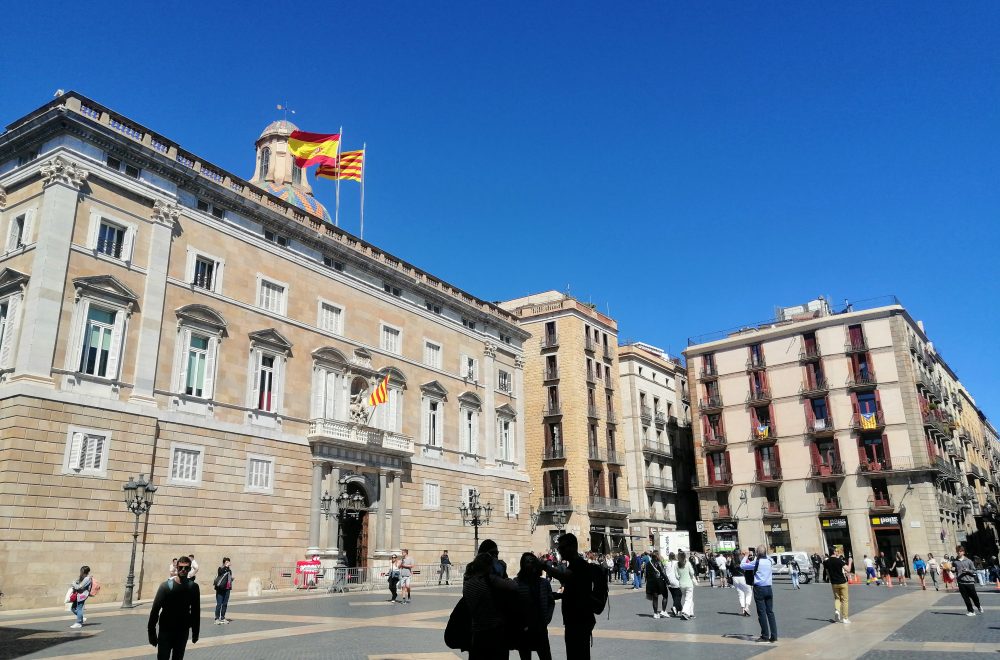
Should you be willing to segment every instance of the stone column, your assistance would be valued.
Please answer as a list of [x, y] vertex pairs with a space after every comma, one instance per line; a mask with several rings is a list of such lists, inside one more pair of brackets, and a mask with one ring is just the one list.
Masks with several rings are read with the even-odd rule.
[[129, 401], [155, 406], [156, 402], [153, 396], [156, 371], [159, 363], [160, 332], [163, 321], [163, 309], [173, 229], [179, 215], [179, 209], [173, 204], [156, 200], [152, 212], [150, 257], [142, 302], [142, 311], [136, 355], [144, 357], [135, 361], [134, 386]]
[[310, 517], [309, 544], [306, 554], [311, 556], [319, 553], [321, 506], [320, 499], [322, 495], [324, 465], [323, 461], [314, 459], [312, 465], [312, 482], [310, 506]]
[[331, 468], [330, 479], [330, 494], [334, 498], [331, 504], [331, 514], [328, 520], [327, 539], [326, 545], [327, 549], [327, 554], [332, 555], [336, 558], [339, 557], [339, 541], [340, 525], [338, 516], [339, 510], [339, 506], [337, 502], [337, 498], [340, 492], [340, 467], [335, 465]]
[[385, 550], [385, 518], [384, 514], [386, 507], [387, 475], [385, 471], [379, 471], [379, 478], [378, 500], [376, 508], [375, 551], [377, 553]]
[[496, 426], [495, 403], [496, 373], [495, 359], [497, 347], [492, 343], [487, 341], [484, 347], [482, 376], [483, 374], [484, 398], [482, 414], [483, 419], [481, 423], [485, 424], [485, 431], [483, 435], [485, 447], [485, 452], [481, 446], [477, 452], [486, 458], [487, 463], [494, 463], [497, 457], [496, 446]]
[[59, 330], [64, 328], [54, 320], [60, 318], [72, 238], [77, 215], [78, 195], [90, 173], [59, 154], [41, 165], [41, 174], [44, 180], [44, 193], [34, 232], [37, 238], [31, 274], [22, 303], [22, 329], [19, 339], [13, 381], [21, 378], [49, 385], [53, 384], [51, 374]]
[[401, 511], [401, 473], [395, 472], [393, 478], [393, 486], [392, 491], [393, 501], [391, 522], [392, 548], [396, 550], [401, 550], [402, 546], [400, 533]]

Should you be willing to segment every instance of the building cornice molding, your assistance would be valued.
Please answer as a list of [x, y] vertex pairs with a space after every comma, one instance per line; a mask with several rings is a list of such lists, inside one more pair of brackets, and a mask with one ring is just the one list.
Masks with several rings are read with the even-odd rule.
[[55, 184], [63, 184], [76, 190], [80, 190], [91, 173], [79, 166], [76, 162], [58, 155], [47, 160], [43, 161], [40, 167], [40, 172], [43, 179], [43, 187], [48, 187]]

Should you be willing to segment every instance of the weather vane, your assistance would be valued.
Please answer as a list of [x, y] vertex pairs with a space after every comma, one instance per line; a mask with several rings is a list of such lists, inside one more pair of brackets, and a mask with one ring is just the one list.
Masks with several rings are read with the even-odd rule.
[[287, 102], [281, 104], [277, 104], [276, 108], [283, 111], [284, 113], [283, 121], [287, 122], [287, 117], [290, 112], [293, 116], [296, 112], [295, 110], [289, 108]]

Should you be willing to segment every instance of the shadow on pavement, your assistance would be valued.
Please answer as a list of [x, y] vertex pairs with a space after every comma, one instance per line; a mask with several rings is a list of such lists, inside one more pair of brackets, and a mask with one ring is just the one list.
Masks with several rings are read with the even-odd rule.
[[87, 636], [96, 632], [92, 625], [88, 635], [86, 624], [83, 629], [75, 630], [49, 631], [36, 629], [0, 627], [0, 660], [9, 660], [37, 652]]

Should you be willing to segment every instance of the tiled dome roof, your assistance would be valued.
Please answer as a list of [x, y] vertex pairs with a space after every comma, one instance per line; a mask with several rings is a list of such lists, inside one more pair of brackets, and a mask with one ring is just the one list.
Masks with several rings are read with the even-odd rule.
[[268, 125], [263, 131], [258, 139], [264, 138], [265, 136], [277, 134], [280, 135], [288, 135], [299, 129], [293, 123], [286, 120], [276, 120]]
[[324, 222], [332, 223], [332, 218], [325, 207], [317, 200], [291, 184], [277, 185], [270, 182], [265, 182], [263, 186], [264, 190], [280, 198], [293, 204], [297, 207], [317, 217], [322, 218]]

